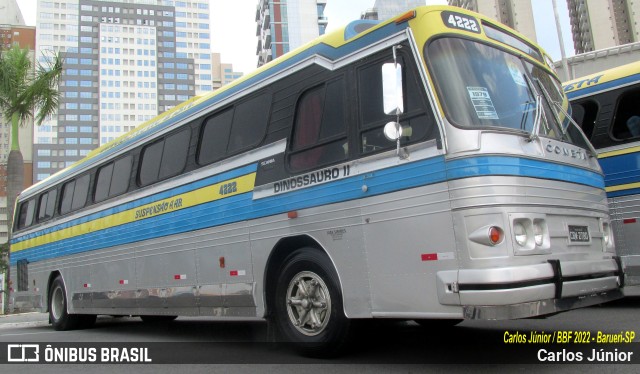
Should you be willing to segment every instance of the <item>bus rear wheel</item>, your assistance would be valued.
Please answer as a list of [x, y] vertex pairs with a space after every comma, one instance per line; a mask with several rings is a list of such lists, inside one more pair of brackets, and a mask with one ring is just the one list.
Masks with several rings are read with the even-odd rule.
[[67, 311], [67, 296], [65, 287], [61, 276], [57, 276], [54, 280], [51, 286], [49, 294], [49, 318], [51, 323], [55, 330], [59, 331], [63, 331], [75, 329], [79, 329], [91, 327], [96, 322], [96, 315], [69, 314]]
[[323, 357], [334, 356], [342, 352], [347, 343], [350, 324], [343, 311], [342, 298], [337, 274], [331, 262], [325, 254], [313, 248], [303, 248], [289, 255], [281, 269], [276, 288], [274, 304], [275, 314], [274, 318], [279, 331], [285, 341], [295, 343], [296, 348], [303, 354], [308, 356]]

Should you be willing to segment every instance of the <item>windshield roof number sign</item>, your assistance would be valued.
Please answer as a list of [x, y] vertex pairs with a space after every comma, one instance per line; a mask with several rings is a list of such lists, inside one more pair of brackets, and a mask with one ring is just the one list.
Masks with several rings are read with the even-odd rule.
[[479, 23], [474, 17], [455, 12], [447, 11], [443, 11], [441, 14], [443, 22], [446, 26], [450, 28], [462, 30], [479, 34], [480, 30]]

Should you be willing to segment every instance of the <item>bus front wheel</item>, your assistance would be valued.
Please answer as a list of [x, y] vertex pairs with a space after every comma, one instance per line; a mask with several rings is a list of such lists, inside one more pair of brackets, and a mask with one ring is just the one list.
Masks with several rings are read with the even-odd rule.
[[324, 253], [312, 248], [304, 248], [294, 252], [288, 256], [280, 270], [275, 296], [275, 319], [278, 329], [285, 341], [295, 343], [296, 348], [304, 355], [325, 357], [337, 355], [346, 347], [350, 324], [343, 311], [342, 298], [337, 274], [330, 260]]
[[49, 315], [50, 321], [55, 330], [62, 331], [90, 327], [96, 320], [96, 315], [91, 315], [69, 314], [67, 311], [67, 297], [63, 279], [59, 276], [54, 279], [54, 280], [51, 286], [49, 296]]

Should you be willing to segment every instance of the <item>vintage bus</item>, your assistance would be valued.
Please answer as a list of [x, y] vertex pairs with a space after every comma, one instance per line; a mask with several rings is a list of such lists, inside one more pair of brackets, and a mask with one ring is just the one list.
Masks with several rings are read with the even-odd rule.
[[617, 250], [624, 268], [624, 294], [629, 295], [640, 295], [640, 104], [640, 62], [632, 63], [573, 80], [564, 84], [564, 90], [571, 101], [572, 115], [598, 152], [598, 157], [605, 176], [605, 184], [612, 220], [612, 228]]
[[30, 188], [19, 196], [11, 245], [11, 263], [15, 302], [48, 311], [55, 330], [89, 326], [97, 315], [139, 315], [145, 320], [169, 320], [178, 316], [209, 316], [220, 319], [267, 320], [277, 325], [278, 339], [297, 343], [310, 354], [330, 354], [342, 348], [354, 320], [378, 318], [412, 320], [511, 319], [544, 315], [621, 298], [620, 271], [611, 234], [603, 176], [589, 143], [556, 107], [568, 108], [568, 102], [543, 50], [523, 37], [485, 17], [454, 7], [422, 7], [384, 22], [356, 21], [292, 52], [208, 96], [196, 98], [90, 154], [87, 158]]

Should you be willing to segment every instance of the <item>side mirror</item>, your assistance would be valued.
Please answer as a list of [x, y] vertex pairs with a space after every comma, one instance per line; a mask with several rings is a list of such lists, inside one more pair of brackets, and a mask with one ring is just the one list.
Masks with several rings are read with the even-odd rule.
[[388, 122], [384, 127], [383, 132], [386, 138], [390, 141], [396, 141], [402, 136], [403, 130], [402, 126], [399, 123], [391, 121], [393, 122]]
[[388, 115], [398, 115], [403, 113], [403, 97], [402, 74], [402, 68], [400, 64], [392, 63], [385, 63], [382, 67], [383, 100], [384, 112]]

